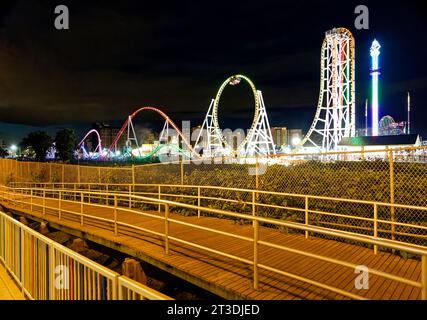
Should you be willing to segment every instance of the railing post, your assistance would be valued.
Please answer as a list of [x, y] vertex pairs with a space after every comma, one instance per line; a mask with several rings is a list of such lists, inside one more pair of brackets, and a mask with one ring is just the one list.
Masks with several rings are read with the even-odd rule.
[[132, 191], [132, 187], [130, 184], [128, 188], [129, 198], [129, 208], [132, 208], [132, 201], [131, 197]]
[[393, 151], [391, 148], [388, 152], [390, 172], [390, 194], [391, 214], [390, 218], [391, 220], [391, 239], [395, 241], [395, 224], [394, 226], [395, 218], [394, 195], [395, 188], [394, 181], [394, 162]]
[[58, 215], [60, 221], [61, 219], [61, 203], [62, 195], [62, 191], [59, 191], [58, 198], [59, 203], [58, 206]]
[[168, 254], [169, 254], [169, 218], [169, 204], [165, 204], [165, 253]]
[[[374, 203], [374, 235], [373, 235], [376, 240], [378, 236], [378, 207], [377, 203]], [[378, 246], [376, 245], [374, 245], [374, 254], [377, 254], [378, 250]]]
[[47, 214], [46, 213], [46, 191], [44, 188], [43, 193], [43, 215]]
[[198, 218], [200, 218], [201, 210], [200, 211], [201, 199], [201, 190], [200, 186], [197, 187], [198, 191], [198, 208], [199, 206], [198, 213]]
[[109, 198], [108, 194], [109, 190], [109, 186], [107, 183], [106, 188], [106, 205], [109, 205]]
[[259, 224], [258, 220], [253, 220], [253, 226], [254, 224], [253, 232], [254, 230], [253, 239], [254, 237], [253, 244], [253, 286], [256, 291], [258, 288], [259, 283], [258, 276], [258, 251], [259, 247], [258, 243], [259, 237]]
[[255, 189], [258, 190], [259, 188], [259, 163], [258, 154], [256, 157], [255, 177]]
[[49, 300], [55, 300], [56, 298], [56, 288], [55, 283], [56, 285], [55, 278], [55, 267], [56, 269], [55, 262], [55, 250], [53, 245], [49, 245], [49, 272], [50, 270], [48, 277], [49, 277], [50, 291]]
[[30, 192], [30, 210], [32, 213], [33, 209], [33, 189], [31, 189]]
[[[158, 185], [158, 198], [160, 201], [161, 197], [161, 185]], [[161, 212], [161, 205], [159, 202], [158, 207], [158, 212]]]
[[181, 165], [180, 163], [181, 167], [179, 168], [181, 168], [180, 172], [181, 178], [181, 185], [184, 185], [184, 161], [182, 156], [181, 158]]
[[421, 273], [422, 299], [423, 300], [427, 300], [427, 255], [423, 255], [422, 258], [421, 269], [422, 267]]
[[77, 182], [80, 186], [81, 180], [81, 174], [80, 165], [77, 165]]
[[[256, 198], [255, 191], [252, 191], [252, 216], [255, 217], [256, 213], [255, 198]], [[254, 221], [256, 220], [253, 220], [253, 228], [255, 225]]]
[[117, 220], [117, 208], [118, 206], [117, 195], [114, 195], [114, 233], [116, 237], [118, 235]]
[[24, 231], [22, 227], [20, 227], [20, 235], [21, 239], [20, 246], [20, 281], [22, 294], [24, 295], [24, 282], [25, 274], [24, 270], [25, 262], [24, 264], [25, 250], [25, 246]]
[[[309, 200], [308, 196], [305, 196], [305, 225], [308, 226], [309, 224]], [[308, 239], [309, 235], [309, 233], [306, 229], [305, 234], [306, 239]]]
[[61, 179], [62, 185], [62, 189], [64, 189], [65, 172], [65, 166], [66, 165], [62, 164], [62, 174]]
[[84, 195], [82, 191], [80, 194], [80, 212], [81, 222], [81, 226], [85, 225], [84, 224], [83, 208], [84, 206]]
[[135, 184], [135, 166], [136, 165], [132, 164], [132, 186], [136, 185]]

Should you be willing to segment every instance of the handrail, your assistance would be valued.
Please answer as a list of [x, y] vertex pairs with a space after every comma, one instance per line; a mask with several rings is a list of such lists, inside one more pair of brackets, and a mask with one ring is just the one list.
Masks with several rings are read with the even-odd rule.
[[143, 286], [138, 282], [126, 277], [118, 277], [118, 300], [136, 300], [138, 294], [142, 299], [153, 300], [172, 300], [171, 298], [155, 290], [150, 288], [147, 286]]
[[[135, 292], [145, 299], [169, 300], [170, 298], [150, 288], [121, 275], [50, 239], [0, 211], [0, 260], [21, 288], [22, 293], [30, 299], [68, 300], [85, 299], [127, 299], [135, 297]], [[21, 240], [17, 243], [13, 241], [18, 234]], [[127, 289], [128, 295], [124, 296], [119, 293]], [[34, 255], [34, 247], [38, 250], [38, 254]], [[10, 229], [13, 225], [18, 229]], [[37, 268], [33, 268], [34, 264], [38, 264]]]
[[340, 201], [352, 203], [371, 205], [377, 204], [379, 206], [383, 206], [400, 208], [418, 210], [427, 211], [427, 207], [418, 206], [384, 202], [378, 201], [362, 200], [345, 198], [341, 198], [324, 196], [320, 196], [305, 194], [289, 193], [273, 191], [255, 189], [235, 188], [218, 186], [202, 185], [161, 184], [121, 183], [84, 183], [86, 182], [79, 183], [57, 182], [53, 183], [49, 182], [44, 183], [32, 182], [9, 182], [11, 186], [23, 184], [32, 185], [79, 185], [83, 186], [87, 185], [94, 186], [132, 186], [136, 187], [140, 186], [155, 187], [162, 186], [160, 187], [179, 188], [196, 188], [213, 189], [240, 192], [254, 192], [258, 194], [264, 194], [303, 198], [307, 197], [313, 199], [332, 201]]
[[[65, 186], [73, 186], [73, 190], [91, 190], [91, 186], [105, 188], [108, 193], [114, 192], [117, 193], [154, 196], [161, 198], [169, 197], [195, 199], [200, 205], [200, 200], [206, 200], [219, 201], [237, 204], [245, 204], [252, 207], [252, 212], [257, 208], [270, 208], [288, 210], [299, 212], [305, 224], [309, 224], [311, 220], [310, 215], [315, 214], [319, 214], [325, 216], [347, 218], [355, 222], [359, 221], [363, 221], [372, 223], [373, 227], [368, 228], [363, 226], [346, 223], [331, 224], [326, 221], [319, 221], [323, 226], [352, 228], [355, 234], [362, 234], [370, 231], [375, 236], [375, 224], [390, 225], [393, 230], [382, 229], [377, 228], [377, 232], [390, 234], [395, 235], [408, 236], [402, 240], [393, 240], [403, 243], [412, 243], [409, 240], [427, 239], [427, 235], [418, 231], [423, 231], [427, 230], [427, 226], [411, 223], [404, 223], [391, 219], [388, 221], [374, 216], [374, 208], [387, 207], [393, 209], [397, 208], [427, 212], [427, 207], [388, 203], [382, 202], [362, 200], [328, 197], [300, 194], [277, 192], [272, 192], [264, 190], [244, 189], [215, 186], [189, 185], [165, 184], [135, 184], [119, 183], [115, 184], [103, 183], [11, 183], [11, 186], [45, 186], [61, 187], [56, 190], [70, 190]], [[352, 215], [340, 213], [323, 211], [309, 208], [308, 201], [319, 200], [336, 202], [337, 203], [342, 202], [350, 204], [358, 204], [372, 206], [371, 216], [360, 215]], [[273, 205], [257, 201], [259, 195], [263, 194], [303, 199], [307, 202], [307, 208], [302, 207], [295, 207], [280, 205]], [[244, 200], [222, 197], [211, 197], [200, 191], [211, 190], [224, 190], [236, 193], [248, 193], [252, 194], [252, 200]], [[171, 193], [165, 192], [165, 188], [189, 189], [192, 190], [192, 194], [187, 194]], [[148, 192], [134, 191], [139, 187], [157, 188], [158, 192]], [[414, 230], [410, 233], [396, 230], [394, 226], [408, 227]], [[126, 187], [126, 190], [111, 190], [112, 188]], [[421, 248], [426, 246], [419, 245]], [[198, 215], [200, 218], [200, 210]]]
[[[314, 232], [332, 236], [342, 233], [341, 237], [350, 240], [365, 242], [374, 245], [378, 245], [374, 237], [362, 235], [353, 236], [353, 233], [345, 231], [337, 230], [330, 231], [330, 229], [322, 227], [304, 225], [292, 222], [286, 222], [282, 220], [275, 219], [230, 212], [225, 210], [199, 206], [167, 200], [134, 195], [130, 195], [121, 193], [109, 193], [100, 192], [64, 189], [63, 191], [70, 193], [80, 193], [88, 195], [125, 196], [134, 200], [139, 200], [146, 201], [150, 203], [159, 203], [164, 205], [175, 206], [195, 210], [199, 210], [210, 213], [227, 216], [235, 218], [244, 219], [278, 225], [279, 226], [289, 227], [304, 231]], [[407, 250], [395, 240], [380, 239], [382, 241], [386, 241], [392, 243], [387, 245], [383, 244], [382, 246], [392, 249], [402, 250], [410, 253], [422, 255], [427, 254], [427, 250], [425, 247], [414, 245], [405, 245], [409, 248], [419, 248], [420, 251], [415, 251]], [[32, 188], [16, 188], [13, 190], [31, 190], [53, 192], [58, 192], [58, 189]], [[110, 206], [97, 205], [97, 206], [108, 207], [110, 208]], [[366, 242], [367, 239], [372, 242]], [[143, 213], [147, 215], [151, 214]], [[152, 214], [151, 217], [155, 217]]]
[[[1, 197], [5, 198], [5, 194], [11, 196], [30, 191], [30, 204], [34, 206], [32, 198], [52, 199], [55, 194], [59, 196], [58, 207], [50, 209], [60, 210], [60, 202], [81, 203], [88, 196], [103, 196], [114, 198], [115, 209], [131, 212], [145, 216], [154, 216], [147, 213], [129, 208], [117, 207], [118, 200], [132, 203], [138, 201], [145, 203], [164, 205], [165, 209], [165, 215], [160, 215], [155, 217], [165, 221], [165, 229], [162, 234], [165, 239], [165, 251], [168, 255], [169, 242], [172, 240], [213, 253], [228, 257], [253, 266], [254, 270], [254, 288], [258, 288], [258, 267], [297, 279], [301, 279], [300, 276], [290, 274], [281, 270], [266, 266], [258, 262], [257, 248], [260, 244], [274, 247], [278, 249], [286, 250], [303, 255], [310, 255], [306, 252], [258, 240], [258, 224], [263, 223], [286, 227], [309, 233], [321, 234], [372, 245], [376, 248], [381, 247], [398, 250], [422, 256], [422, 276], [421, 282], [416, 282], [377, 270], [370, 270], [370, 272], [394, 281], [398, 281], [422, 289], [422, 298], [427, 300], [427, 250], [423, 247], [399, 243], [393, 240], [387, 240], [376, 237], [354, 234], [349, 232], [302, 224], [269, 218], [232, 212], [224, 210], [177, 202], [169, 200], [148, 197], [131, 194], [65, 189], [65, 190], [38, 188], [12, 188], [4, 187], [5, 191], [0, 191]], [[242, 239], [254, 242], [254, 262], [245, 259], [174, 237], [169, 236], [168, 231], [169, 223], [183, 223], [183, 222], [169, 217], [168, 213], [171, 206], [184, 208], [251, 221], [254, 225], [254, 233], [253, 238]], [[306, 282], [352, 298], [364, 298], [351, 293], [345, 293], [341, 290], [313, 280], [304, 278]], [[352, 267], [349, 263], [318, 255], [310, 254], [313, 258], [347, 267]], [[80, 202], [62, 199], [63, 192], [80, 196]], [[115, 231], [118, 225], [124, 224], [116, 220], [116, 214], [114, 220], [106, 219], [115, 224]], [[29, 201], [14, 200], [10, 197], [9, 200], [29, 204]], [[95, 204], [101, 207], [112, 208], [112, 205]], [[83, 217], [83, 212], [73, 212], [69, 212]], [[236, 236], [237, 235], [222, 231], [223, 235]], [[218, 231], [211, 228], [202, 227], [207, 231]], [[46, 193], [52, 193], [52, 198], [46, 197]], [[33, 194], [41, 193], [43, 198]], [[187, 226], [192, 224], [184, 222]], [[193, 224], [192, 227], [200, 227]], [[142, 229], [135, 226], [134, 229]], [[153, 232], [146, 229], [144, 231]]]

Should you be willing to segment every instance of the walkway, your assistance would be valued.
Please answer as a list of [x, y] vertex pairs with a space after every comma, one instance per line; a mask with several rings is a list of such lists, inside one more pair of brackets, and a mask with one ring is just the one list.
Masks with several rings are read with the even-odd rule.
[[[62, 203], [62, 219], [59, 220], [57, 211], [49, 208], [43, 216], [41, 207], [33, 206], [33, 212], [28, 204], [23, 206], [11, 202], [2, 204], [17, 212], [26, 213], [41, 221], [48, 221], [53, 225], [80, 231], [80, 236], [135, 256], [162, 269], [226, 298], [243, 299], [347, 299], [345, 297], [310, 284], [265, 270], [259, 270], [259, 290], [254, 290], [252, 286], [253, 269], [250, 265], [213, 253], [171, 240], [169, 256], [164, 253], [164, 241], [162, 237], [124, 226], [119, 226], [119, 235], [115, 236], [111, 222], [96, 220], [86, 217], [82, 227], [78, 216], [66, 213], [66, 211], [80, 212], [80, 203]], [[261, 245], [259, 251], [259, 263], [279, 269], [295, 275], [313, 280], [371, 299], [421, 299], [421, 289], [370, 274], [368, 290], [355, 289], [355, 280], [357, 276], [354, 269], [289, 252]], [[273, 229], [260, 227], [260, 240], [285, 245], [289, 248], [361, 265], [415, 281], [420, 281], [421, 263], [417, 260], [403, 258], [397, 255], [381, 252], [374, 256], [373, 249], [312, 236], [307, 239], [302, 235], [290, 234]], [[253, 258], [253, 244], [246, 241], [180, 224], [170, 223], [170, 236], [249, 260]], [[252, 225], [242, 225], [229, 220], [209, 217], [183, 216], [171, 212], [171, 218], [193, 224], [233, 233], [245, 237], [251, 237], [253, 230]], [[161, 233], [164, 229], [164, 221], [147, 217], [118, 209], [118, 221], [127, 224], [144, 228]], [[113, 219], [114, 210], [85, 204], [84, 209], [85, 214], [107, 219]], [[46, 199], [46, 206], [58, 207], [58, 200]], [[42, 204], [42, 199], [34, 199], [34, 204]]]
[[0, 261], [0, 300], [25, 300], [25, 299], [21, 291], [14, 281], [7, 272], [7, 271], [2, 263]]

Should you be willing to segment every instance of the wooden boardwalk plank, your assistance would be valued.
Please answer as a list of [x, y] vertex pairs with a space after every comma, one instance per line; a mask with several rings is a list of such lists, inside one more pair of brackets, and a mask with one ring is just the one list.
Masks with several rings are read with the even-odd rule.
[[[62, 213], [62, 220], [58, 220], [58, 213], [53, 209], [48, 209], [46, 215], [42, 215], [41, 199], [34, 199], [33, 211], [30, 211], [30, 206], [4, 202], [6, 207], [55, 223], [66, 226], [127, 247], [170, 267], [170, 272], [182, 272], [196, 278], [216, 292], [220, 289], [242, 299], [344, 299], [345, 297], [330, 291], [268, 271], [259, 269], [259, 290], [253, 290], [253, 269], [250, 265], [170, 240], [170, 255], [164, 254], [164, 238], [155, 235], [129, 228], [119, 226], [119, 236], [114, 236], [112, 223], [86, 218], [84, 226], [80, 226], [80, 217]], [[371, 276], [370, 289], [363, 292], [354, 288], [354, 280], [357, 275], [352, 269], [316, 259], [260, 245], [259, 252], [260, 263], [367, 297], [375, 299], [412, 299], [420, 297], [420, 290], [397, 282]], [[420, 262], [415, 260], [406, 260], [398, 256], [383, 252], [374, 255], [373, 250], [352, 244], [310, 236], [308, 240], [301, 234], [284, 233], [274, 229], [260, 227], [260, 239], [292, 248], [381, 270], [412, 279], [420, 279]], [[175, 237], [253, 261], [253, 242], [243, 240], [170, 222], [170, 235]], [[252, 225], [240, 225], [230, 220], [212, 217], [182, 216], [171, 211], [170, 218], [251, 238], [253, 233]], [[126, 223], [162, 233], [164, 229], [164, 221], [125, 211], [119, 208], [117, 212], [118, 221]], [[85, 214], [100, 218], [113, 219], [114, 209], [85, 204], [84, 209]], [[80, 211], [80, 203], [62, 202], [63, 210]], [[47, 199], [46, 204], [53, 207], [59, 206], [57, 200]], [[157, 211], [148, 211], [154, 216], [163, 216]]]

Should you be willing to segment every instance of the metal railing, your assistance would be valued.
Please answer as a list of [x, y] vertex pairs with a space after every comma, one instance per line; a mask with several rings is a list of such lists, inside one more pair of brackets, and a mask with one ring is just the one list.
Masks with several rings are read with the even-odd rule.
[[121, 300], [171, 300], [171, 298], [156, 291], [146, 286], [143, 286], [139, 283], [129, 278], [123, 276], [118, 278], [118, 299]]
[[[27, 298], [37, 300], [104, 300], [127, 299], [170, 299], [170, 298], [148, 287], [136, 282], [109, 269], [59, 244], [35, 231], [0, 211], [0, 260], [21, 288], [22, 292]], [[124, 296], [122, 292], [128, 292]]]
[[[338, 198], [301, 194], [212, 186], [161, 184], [117, 184], [69, 183], [11, 183], [10, 187], [42, 188], [47, 189], [83, 191], [93, 191], [145, 196], [189, 204], [195, 204], [221, 209], [225, 203], [230, 205], [233, 212], [268, 217], [274, 217], [289, 221], [336, 230], [340, 230], [358, 234], [371, 235], [376, 238], [382, 238], [415, 245], [427, 246], [427, 224], [409, 222], [404, 219], [409, 215], [427, 216], [427, 207], [372, 201]], [[200, 219], [201, 210], [197, 208], [197, 214]], [[90, 198], [96, 201], [96, 196]], [[309, 233], [305, 232], [307, 238]]]
[[[87, 220], [99, 222], [98, 227], [108, 229], [116, 235], [120, 233], [121, 228], [131, 229], [135, 232], [143, 232], [159, 237], [163, 240], [165, 254], [169, 254], [171, 241], [210, 253], [231, 259], [252, 266], [253, 270], [253, 288], [257, 289], [259, 285], [259, 269], [265, 270], [319, 287], [343, 296], [355, 299], [364, 299], [363, 296], [299, 275], [264, 264], [259, 259], [259, 249], [261, 245], [345, 267], [353, 269], [357, 267], [355, 263], [308, 252], [283, 245], [260, 239], [260, 224], [274, 225], [300, 231], [307, 234], [312, 233], [353, 241], [378, 248], [387, 248], [409, 253], [421, 257], [420, 271], [421, 277], [420, 281], [415, 281], [383, 271], [370, 268], [370, 274], [421, 289], [421, 299], [427, 299], [427, 250], [421, 247], [405, 244], [390, 240], [363, 235], [359, 235], [348, 232], [258, 216], [238, 213], [217, 209], [167, 200], [130, 194], [66, 189], [32, 188], [12, 188], [2, 187], [0, 191], [0, 198], [14, 205], [18, 204], [23, 206], [22, 210], [57, 216], [59, 220], [74, 217], [79, 220], [82, 227]], [[252, 259], [246, 258], [228, 253], [223, 250], [209, 247], [176, 237], [169, 234], [169, 227], [172, 223], [219, 234], [248, 242], [252, 247]], [[190, 209], [194, 211], [216, 216], [236, 218], [252, 222], [253, 226], [253, 232], [251, 237], [203, 226], [193, 223], [180, 220], [170, 215], [170, 207]], [[147, 227], [138, 226], [123, 222], [118, 219], [119, 214], [124, 212], [131, 213], [142, 216], [163, 221], [164, 225], [163, 231], [154, 231]], [[97, 216], [87, 211], [88, 206], [113, 210], [114, 215], [111, 219]], [[164, 207], [164, 211], [159, 214], [142, 211], [135, 206], [142, 203]], [[91, 201], [90, 198], [104, 199], [105, 203]]]

